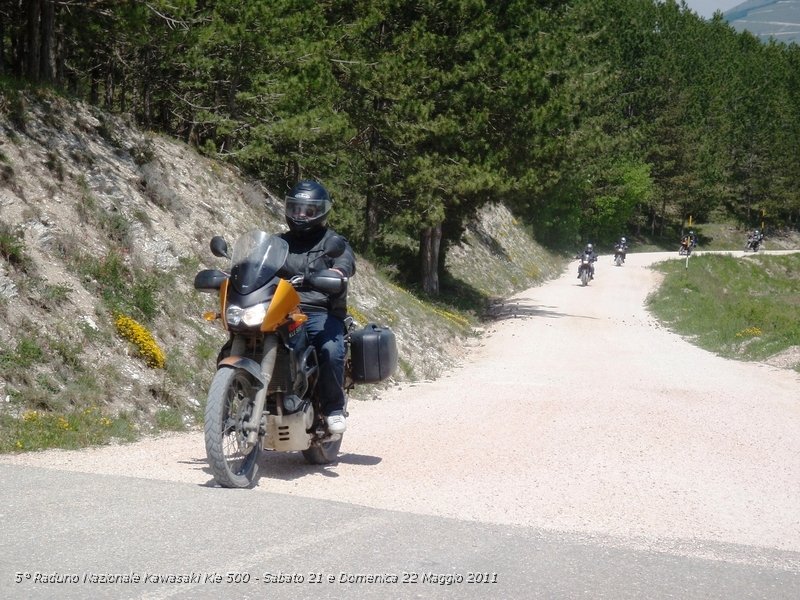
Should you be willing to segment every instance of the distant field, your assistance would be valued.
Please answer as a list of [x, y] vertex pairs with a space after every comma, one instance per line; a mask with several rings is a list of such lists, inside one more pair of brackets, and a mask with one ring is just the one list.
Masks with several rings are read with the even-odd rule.
[[746, 30], [763, 39], [773, 38], [777, 41], [787, 43], [800, 43], [800, 0], [765, 1], [754, 0], [749, 2], [745, 2], [724, 14], [726, 20], [738, 31]]

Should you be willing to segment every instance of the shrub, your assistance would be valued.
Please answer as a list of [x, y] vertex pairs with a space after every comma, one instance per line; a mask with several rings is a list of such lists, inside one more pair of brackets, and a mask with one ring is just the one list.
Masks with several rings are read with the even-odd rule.
[[24, 270], [28, 262], [24, 247], [24, 235], [21, 229], [13, 229], [5, 223], [0, 222], [0, 256], [10, 264]]
[[114, 321], [117, 329], [121, 336], [135, 345], [140, 355], [148, 366], [161, 369], [165, 367], [166, 360], [164, 353], [149, 331], [143, 326], [133, 319], [123, 314], [116, 314]]

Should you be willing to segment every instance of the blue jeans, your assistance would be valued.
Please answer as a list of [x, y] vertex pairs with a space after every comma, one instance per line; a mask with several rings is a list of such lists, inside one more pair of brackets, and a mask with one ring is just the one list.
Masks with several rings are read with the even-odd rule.
[[344, 409], [345, 398], [343, 388], [345, 357], [345, 351], [344, 338], [345, 328], [343, 320], [326, 312], [317, 312], [307, 311], [308, 320], [305, 324], [305, 329], [309, 340], [315, 347], [319, 363], [318, 390], [322, 405], [323, 412], [326, 416], [335, 411], [340, 411]]

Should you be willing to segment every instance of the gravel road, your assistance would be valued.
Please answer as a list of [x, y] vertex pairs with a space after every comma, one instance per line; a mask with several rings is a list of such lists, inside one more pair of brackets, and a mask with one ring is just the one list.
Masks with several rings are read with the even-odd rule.
[[[576, 533], [618, 545], [702, 556], [719, 543], [747, 546], [752, 550], [800, 552], [800, 374], [766, 365], [725, 360], [695, 347], [658, 325], [646, 312], [643, 302], [660, 277], [648, 266], [675, 254], [629, 254], [627, 264], [616, 268], [608, 255], [600, 257], [595, 280], [581, 288], [573, 264], [562, 277], [508, 299], [502, 316], [469, 344], [467, 361], [437, 381], [395, 387], [373, 401], [352, 401], [340, 462], [323, 468], [306, 465], [299, 453], [263, 456], [257, 488], [243, 493], [275, 492], [419, 514]], [[0, 462], [68, 470], [210, 485], [201, 431], [163, 436], [130, 445], [75, 451], [55, 451], [0, 457]], [[796, 562], [785, 567], [800, 570]]]

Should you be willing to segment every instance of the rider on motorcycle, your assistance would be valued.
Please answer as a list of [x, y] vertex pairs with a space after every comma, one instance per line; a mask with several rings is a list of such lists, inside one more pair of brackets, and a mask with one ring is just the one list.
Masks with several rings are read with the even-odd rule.
[[752, 248], [753, 250], [757, 250], [758, 246], [763, 242], [764, 234], [758, 229], [754, 229], [752, 233], [748, 235], [748, 247]]
[[[330, 296], [302, 285], [297, 291], [301, 299], [301, 307], [308, 318], [304, 325], [310, 342], [315, 346], [320, 366], [319, 388], [323, 402], [323, 410], [330, 433], [343, 433], [346, 429], [343, 385], [345, 361], [344, 322], [347, 311], [346, 291], [336, 296]], [[304, 274], [308, 257], [311, 251], [311, 260], [320, 255], [327, 239], [338, 234], [326, 224], [332, 205], [330, 195], [323, 185], [313, 180], [302, 180], [297, 183], [285, 198], [285, 220], [290, 230], [280, 235], [289, 245], [289, 254], [279, 275], [286, 278]], [[349, 279], [356, 272], [355, 257], [350, 245], [346, 244], [345, 252], [337, 258], [326, 257], [311, 264], [311, 271], [330, 269]]]
[[[592, 243], [587, 243], [582, 253], [575, 257], [579, 259], [584, 255], [588, 256], [589, 260], [590, 270], [590, 279], [593, 279], [594, 273], [594, 264], [598, 258], [596, 254]], [[578, 277], [580, 280], [580, 264], [578, 270]]]
[[691, 252], [697, 245], [697, 238], [693, 230], [691, 230], [681, 238], [682, 253], [684, 249], [687, 254]]
[[623, 236], [614, 246], [615, 251], [621, 253], [623, 263], [625, 260], [628, 247], [626, 238]]

